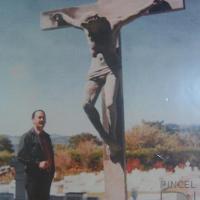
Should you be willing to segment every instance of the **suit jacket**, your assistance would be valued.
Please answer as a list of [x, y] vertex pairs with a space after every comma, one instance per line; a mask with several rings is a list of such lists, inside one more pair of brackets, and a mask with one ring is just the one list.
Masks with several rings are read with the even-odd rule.
[[34, 177], [35, 176], [47, 174], [51, 177], [53, 178], [55, 171], [54, 157], [54, 153], [52, 143], [49, 134], [43, 131], [43, 133], [42, 133], [46, 140], [49, 144], [51, 148], [50, 149], [50, 154], [52, 158], [53, 164], [51, 168], [51, 170], [44, 170], [39, 168], [39, 162], [46, 160], [44, 153], [44, 151], [43, 151], [37, 134], [33, 128], [21, 136], [19, 147], [17, 155], [18, 160], [24, 164], [25, 166], [25, 172], [29, 175]]

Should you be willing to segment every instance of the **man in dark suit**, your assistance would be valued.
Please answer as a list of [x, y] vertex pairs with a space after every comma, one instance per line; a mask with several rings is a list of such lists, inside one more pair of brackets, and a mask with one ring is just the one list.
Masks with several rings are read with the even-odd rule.
[[32, 116], [33, 128], [24, 134], [21, 138], [17, 155], [18, 160], [24, 164], [25, 168], [26, 176], [26, 180], [25, 187], [27, 191], [28, 200], [49, 200], [50, 196], [50, 189], [53, 178], [55, 173], [54, 154], [52, 144], [49, 134], [44, 131], [44, 127], [46, 123], [46, 113], [42, 110], [37, 110], [33, 112]]

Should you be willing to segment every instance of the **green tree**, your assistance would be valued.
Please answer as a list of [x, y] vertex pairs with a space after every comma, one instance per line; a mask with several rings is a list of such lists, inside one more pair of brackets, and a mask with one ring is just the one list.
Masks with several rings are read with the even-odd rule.
[[8, 137], [4, 135], [0, 135], [0, 151], [7, 151], [11, 153], [13, 152], [13, 147], [11, 142]]

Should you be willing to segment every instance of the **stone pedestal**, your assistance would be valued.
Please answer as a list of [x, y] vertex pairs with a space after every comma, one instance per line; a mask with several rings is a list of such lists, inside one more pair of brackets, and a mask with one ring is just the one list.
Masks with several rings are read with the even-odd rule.
[[15, 168], [16, 176], [15, 175], [16, 185], [16, 191], [15, 200], [23, 200], [27, 199], [25, 197], [25, 180], [24, 165], [20, 163], [20, 162], [16, 160], [18, 159], [14, 159], [11, 163], [11, 166]]

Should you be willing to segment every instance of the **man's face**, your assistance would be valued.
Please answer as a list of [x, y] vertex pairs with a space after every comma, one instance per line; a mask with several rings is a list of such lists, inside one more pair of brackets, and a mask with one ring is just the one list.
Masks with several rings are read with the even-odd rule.
[[44, 113], [40, 111], [38, 111], [37, 113], [36, 111], [34, 118], [32, 120], [35, 127], [42, 129], [44, 128], [46, 121], [46, 117]]

